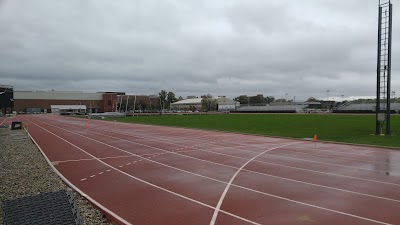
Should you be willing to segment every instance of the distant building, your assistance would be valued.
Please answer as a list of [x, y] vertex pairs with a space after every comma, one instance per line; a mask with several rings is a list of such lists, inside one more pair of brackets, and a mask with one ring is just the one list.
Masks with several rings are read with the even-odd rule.
[[[82, 113], [83, 110], [88, 113], [107, 112], [124, 111], [127, 109], [133, 110], [134, 106], [141, 107], [145, 106], [148, 108], [155, 108], [159, 107], [159, 100], [158, 96], [147, 96], [143, 95], [137, 96], [131, 95], [127, 95], [123, 92], [108, 92], [86, 93], [78, 91], [12, 91], [13, 97], [13, 110], [17, 112], [32, 113], [48, 113], [57, 111], [57, 107], [51, 107], [54, 106], [60, 106], [58, 111], [67, 111], [70, 109], [74, 112]], [[10, 108], [8, 111], [12, 111]]]
[[7, 85], [0, 85], [0, 114], [6, 114], [11, 113], [13, 112], [14, 102], [13, 86]]
[[[194, 108], [198, 110], [201, 110], [202, 104], [201, 106], [201, 102], [203, 98], [190, 98], [192, 99], [187, 99], [176, 102], [171, 104], [172, 108], [178, 110], [189, 110]], [[225, 97], [216, 97], [212, 99], [216, 99], [218, 104], [218, 110], [230, 110], [240, 106], [240, 102], [232, 100]]]

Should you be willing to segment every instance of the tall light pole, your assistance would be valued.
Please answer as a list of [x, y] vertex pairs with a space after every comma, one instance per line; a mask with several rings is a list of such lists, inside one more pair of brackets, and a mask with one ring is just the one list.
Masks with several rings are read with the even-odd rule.
[[133, 115], [134, 117], [136, 106], [136, 93], [134, 96], [134, 102]]
[[129, 100], [129, 96], [128, 94], [126, 101], [125, 113], [127, 113], [128, 105]]
[[327, 92], [327, 102], [329, 99], [329, 94], [330, 90], [325, 91]]
[[287, 101], [287, 99], [288, 93], [285, 93], [286, 99], [286, 103]]

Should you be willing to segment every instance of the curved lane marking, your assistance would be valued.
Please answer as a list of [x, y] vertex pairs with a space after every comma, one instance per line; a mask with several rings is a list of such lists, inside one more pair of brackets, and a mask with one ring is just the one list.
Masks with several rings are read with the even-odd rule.
[[[84, 150], [76, 145], [63, 138], [56, 134], [37, 124], [31, 121], [30, 122], [32, 123], [49, 133], [55, 136], [71, 145], [92, 157], [99, 162], [125, 175], [136, 180], [141, 182], [158, 189], [162, 190], [166, 192], [182, 198], [193, 202], [211, 209], [215, 209], [215, 207], [199, 201], [180, 194], [154, 184], [146, 181], [134, 176], [114, 167], [111, 165], [97, 158], [93, 155]], [[222, 212], [228, 215], [244, 221], [250, 223], [250, 224], [261, 225], [261, 224], [255, 222], [232, 213], [223, 210], [219, 210]], [[132, 224], [128, 222], [109, 210], [103, 206], [104, 209], [107, 209], [107, 212], [111, 212], [113, 216], [117, 216], [114, 218], [121, 218], [123, 222], [129, 225], [131, 225]], [[70, 184], [82, 193], [84, 192], [82, 192], [70, 182], [67, 180], [69, 184]], [[57, 174], [62, 174], [59, 172], [54, 168], [57, 172]], [[89, 197], [89, 196], [85, 194], [85, 196]], [[98, 204], [101, 206], [103, 205]]]
[[272, 148], [262, 152], [250, 159], [240, 167], [232, 177], [226, 186], [222, 194], [214, 211], [212, 218], [210, 222], [210, 225], [214, 225], [215, 223], [222, 204], [225, 197], [232, 183], [241, 170], [252, 161], [263, 154], [264, 154], [270, 151], [278, 149], [284, 147], [297, 144], [302, 142], [294, 142], [296, 143], [291, 143], [287, 144]]
[[[265, 195], [292, 202], [311, 207], [332, 212], [351, 217], [376, 223], [381, 224], [389, 224], [384, 222], [375, 220], [368, 218], [352, 214], [326, 208], [310, 204], [283, 197], [274, 195], [268, 193], [255, 190], [237, 185], [231, 184], [233, 186]], [[108, 144], [83, 135], [63, 128], [61, 128], [45, 122], [42, 122], [58, 129], [64, 130], [66, 131], [85, 138], [102, 144], [121, 151], [129, 153], [134, 155], [134, 154], [114, 146]], [[172, 168], [198, 176], [219, 182], [227, 184], [227, 182], [222, 181], [204, 176], [190, 172], [177, 168], [144, 158], [144, 159], [152, 162], [158, 164], [166, 166]], [[355, 192], [347, 191], [347, 192], [373, 197], [379, 198], [387, 200], [398, 201], [398, 200], [389, 199], [377, 196], [369, 195]], [[219, 211], [229, 215], [229, 213], [225, 211], [220, 209]], [[302, 142], [298, 142], [294, 143], [290, 143], [285, 145], [291, 145], [296, 144]], [[158, 149], [160, 148], [153, 147], [152, 148]], [[247, 171], [245, 168], [241, 170]], [[346, 190], [336, 189], [338, 190], [344, 191]], [[231, 167], [236, 169], [238, 167]], [[325, 187], [320, 185], [315, 185], [318, 186]], [[266, 151], [274, 150], [270, 149]], [[275, 149], [279, 147], [275, 147]], [[335, 189], [337, 188], [330, 188]], [[212, 208], [215, 209], [215, 207]], [[279, 146], [282, 147], [284, 146]], [[165, 151], [167, 150], [162, 150]]]

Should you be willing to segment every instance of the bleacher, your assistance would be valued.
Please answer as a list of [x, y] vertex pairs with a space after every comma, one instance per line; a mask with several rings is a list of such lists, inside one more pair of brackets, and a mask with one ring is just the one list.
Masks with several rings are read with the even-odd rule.
[[260, 106], [242, 106], [238, 108], [233, 112], [244, 113], [300, 113], [304, 111], [302, 110], [308, 106], [309, 105], [299, 105], [295, 104], [297, 105], [278, 105], [270, 106], [272, 105]]
[[[376, 103], [361, 103], [357, 104], [349, 104], [342, 106], [334, 108], [333, 109], [332, 111], [335, 113], [375, 113], [375, 111]], [[391, 103], [391, 111], [392, 113], [396, 113], [400, 112], [400, 103]], [[381, 106], [381, 108], [386, 108], [386, 104], [382, 103]]]

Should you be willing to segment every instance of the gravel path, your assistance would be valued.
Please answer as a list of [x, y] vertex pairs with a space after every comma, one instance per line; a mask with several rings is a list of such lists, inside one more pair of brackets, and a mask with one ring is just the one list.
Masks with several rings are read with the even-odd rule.
[[61, 179], [55, 174], [34, 144], [31, 141], [25, 131], [21, 130], [16, 131], [4, 128], [0, 128], [0, 224], [3, 224], [3, 200], [39, 194], [44, 192], [48, 192], [62, 190], [67, 190], [74, 193], [75, 202], [80, 211], [80, 216], [83, 224], [105, 224], [105, 217], [96, 209], [89, 204], [90, 203], [63, 183]]

